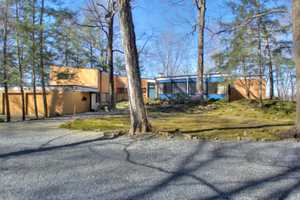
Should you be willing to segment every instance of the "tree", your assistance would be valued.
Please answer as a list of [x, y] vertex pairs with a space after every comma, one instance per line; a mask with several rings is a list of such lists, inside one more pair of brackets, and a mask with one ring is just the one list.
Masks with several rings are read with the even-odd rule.
[[202, 97], [204, 94], [204, 38], [205, 24], [206, 4], [206, 0], [195, 0], [195, 2], [198, 12], [198, 58], [197, 77], [197, 91]]
[[[268, 77], [270, 88], [270, 98], [274, 98], [274, 71], [273, 66], [278, 56], [276, 52], [278, 48], [282, 48], [281, 45], [288, 42], [281, 39], [286, 38], [285, 35], [289, 26], [281, 22], [279, 17], [288, 12], [284, 6], [274, 6], [270, 0], [261, 1], [259, 0], [240, 0], [238, 1], [228, 1], [227, 4], [233, 15], [231, 22], [221, 22], [222, 31], [225, 35], [223, 41], [226, 41], [229, 47], [224, 49], [223, 50], [227, 68], [228, 67], [238, 75], [242, 74], [245, 78], [247, 74], [250, 75], [255, 75], [259, 77], [258, 81], [259, 85], [259, 94], [258, 99], [261, 107], [263, 103], [263, 89], [264, 77]], [[248, 86], [246, 79], [245, 80], [245, 85]], [[269, 73], [265, 74], [267, 70]], [[241, 67], [244, 70], [240, 70]]]
[[36, 69], [36, 51], [37, 49], [35, 31], [36, 33], [36, 0], [32, 0], [31, 5], [32, 24], [31, 25], [31, 42], [32, 46], [31, 47], [31, 51], [32, 77], [33, 94], [34, 102], [34, 106], [35, 116], [37, 120], [39, 118], [38, 113], [37, 101], [36, 82], [36, 74], [37, 76]]
[[44, 56], [44, 17], [44, 9], [45, 11], [44, 4], [44, 0], [41, 0], [40, 17], [39, 27], [40, 31], [39, 36], [39, 47], [40, 52], [39, 56], [40, 62], [39, 69], [40, 67], [40, 75], [42, 87], [43, 104], [44, 110], [44, 118], [47, 118], [48, 116], [47, 96], [46, 92], [45, 83], [45, 75]]
[[295, 50], [294, 51], [294, 59], [296, 66], [297, 87], [297, 95], [296, 99], [297, 103], [296, 114], [296, 127], [297, 131], [300, 131], [300, 1], [298, 0], [293, 0], [293, 32], [294, 46]]
[[120, 23], [122, 38], [122, 42], [124, 50], [125, 56], [125, 65], [127, 73], [128, 83], [128, 88], [130, 109], [131, 125], [131, 131], [130, 129], [131, 134], [143, 133], [151, 131], [151, 126], [149, 122], [144, 104], [143, 96], [141, 86], [141, 81], [139, 65], [138, 53], [136, 45], [136, 39], [133, 22], [131, 8], [131, 4], [130, 0], [118, 0], [119, 7], [120, 11]]
[[96, 18], [96, 26], [100, 28], [104, 33], [107, 39], [106, 55], [107, 57], [107, 68], [109, 76], [108, 89], [109, 87], [109, 109], [111, 110], [115, 109], [115, 101], [114, 80], [114, 54], [113, 49], [114, 35], [114, 19], [116, 11], [116, 1], [114, 0], [106, 0], [102, 1], [98, 0], [99, 1], [93, 0], [89, 0], [89, 10], [93, 13]]
[[15, 2], [16, 10], [16, 34], [17, 56], [17, 62], [19, 73], [19, 85], [21, 94], [22, 110], [22, 120], [24, 121], [26, 118], [25, 107], [25, 103], [24, 84], [24, 80], [23, 73], [24, 75], [23, 60], [21, 42], [21, 35], [22, 31], [20, 17], [20, 0], [19, 0]]
[[184, 61], [189, 57], [188, 53], [189, 51], [189, 47], [187, 43], [181, 38], [175, 37], [177, 36], [170, 32], [163, 32], [155, 42], [155, 47], [151, 59], [157, 62], [158, 65], [162, 66], [162, 71], [165, 77], [166, 76], [175, 76], [184, 71], [184, 67], [186, 67]]
[[7, 51], [8, 43], [8, 33], [9, 29], [8, 24], [9, 17], [8, 19], [9, 7], [9, 0], [5, 0], [4, 15], [3, 24], [4, 24], [3, 43], [3, 71], [4, 87], [5, 93], [4, 95], [5, 99], [6, 117], [6, 121], [9, 122], [11, 121], [10, 110], [9, 98], [8, 89], [8, 55]]

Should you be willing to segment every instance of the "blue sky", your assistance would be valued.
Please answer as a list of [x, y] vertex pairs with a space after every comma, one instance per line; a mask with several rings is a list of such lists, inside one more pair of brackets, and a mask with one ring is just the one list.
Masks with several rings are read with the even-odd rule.
[[[170, 4], [170, 0], [134, 0], [134, 10], [133, 8], [135, 26], [137, 37], [138, 39], [143, 35], [150, 35], [155, 37], [165, 32], [170, 32], [178, 36], [178, 38], [184, 37], [189, 34], [189, 42], [187, 44], [190, 51], [189, 56], [189, 61], [187, 64], [191, 71], [195, 72], [197, 60], [197, 43], [196, 34], [192, 35], [190, 34], [192, 30], [192, 25], [196, 19], [197, 13], [192, 3], [192, 0], [186, 0], [183, 5], [174, 6]], [[217, 23], [218, 19], [230, 19], [231, 15], [228, 9], [225, 5], [225, 0], [207, 0], [207, 10], [206, 21], [208, 29], [214, 30], [218, 28]], [[206, 30], [205, 45], [205, 67], [208, 68], [214, 67], [214, 64], [211, 59], [211, 55], [219, 49], [220, 45], [217, 37], [212, 37], [210, 33]], [[155, 76], [159, 70], [159, 64], [147, 61], [142, 64], [146, 67], [145, 73], [149, 76]], [[84, 4], [85, 0], [80, 0], [72, 1], [68, 0], [68, 2], [74, 10], [78, 10], [79, 13], [81, 8]], [[285, 3], [289, 8], [291, 4], [291, 0], [277, 0], [278, 4]], [[139, 45], [144, 43], [143, 38], [138, 41]]]

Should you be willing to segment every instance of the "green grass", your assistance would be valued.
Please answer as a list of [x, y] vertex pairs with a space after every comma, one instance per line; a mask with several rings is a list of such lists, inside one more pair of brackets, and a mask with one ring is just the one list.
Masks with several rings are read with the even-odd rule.
[[[244, 100], [245, 101], [237, 101], [229, 103], [225, 102], [217, 102], [204, 108], [212, 107], [214, 109], [205, 109], [201, 106], [195, 106], [191, 107], [183, 106], [183, 109], [168, 110], [168, 112], [164, 112], [159, 109], [155, 109], [149, 112], [149, 116], [155, 132], [178, 132], [195, 136], [201, 139], [212, 140], [210, 139], [231, 140], [279, 140], [281, 132], [286, 131], [291, 128], [295, 117], [295, 104], [291, 102], [266, 101], [264, 108], [259, 108], [257, 103]], [[95, 130], [99, 131], [116, 130], [120, 130], [124, 131], [129, 130], [130, 121], [128, 116], [124, 115], [125, 116], [99, 118], [82, 120], [77, 120], [62, 125], [63, 128], [82, 130]]]

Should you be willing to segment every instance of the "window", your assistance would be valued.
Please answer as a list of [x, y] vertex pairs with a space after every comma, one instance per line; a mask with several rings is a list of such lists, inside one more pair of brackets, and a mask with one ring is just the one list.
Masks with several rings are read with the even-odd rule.
[[66, 72], [59, 72], [57, 75], [57, 79], [60, 80], [66, 80], [73, 79], [75, 74], [70, 73]]
[[82, 101], [87, 101], [87, 99], [84, 95], [84, 97], [82, 97]]
[[173, 85], [175, 95], [176, 94], [185, 94], [187, 90], [187, 83], [185, 82], [177, 82], [179, 83], [174, 82]]
[[217, 94], [218, 92], [218, 83], [208, 83], [208, 87], [207, 91], [208, 89], [208, 94]]
[[196, 94], [196, 82], [194, 81], [189, 81], [189, 94], [194, 95]]
[[171, 82], [169, 83], [164, 83], [160, 84], [160, 88], [161, 88], [163, 94], [172, 94], [172, 83]]
[[226, 89], [224, 84], [222, 83], [208, 83], [208, 94], [225, 94], [225, 89]]

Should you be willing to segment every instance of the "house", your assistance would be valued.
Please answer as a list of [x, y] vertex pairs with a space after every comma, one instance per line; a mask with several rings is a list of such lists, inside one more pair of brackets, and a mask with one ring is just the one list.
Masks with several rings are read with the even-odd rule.
[[[108, 83], [109, 77], [107, 72], [94, 68], [70, 67], [51, 66], [48, 84], [46, 88], [49, 117], [54, 116], [69, 115], [73, 114], [93, 111], [97, 110], [100, 105], [107, 105], [109, 95], [108, 94]], [[12, 117], [20, 117], [22, 114], [22, 102], [21, 93], [19, 87], [10, 87], [9, 90], [10, 109]], [[127, 90], [128, 82], [126, 77], [122, 76], [114, 76], [115, 88], [115, 93], [116, 101], [124, 101], [128, 100]], [[33, 91], [31, 87], [24, 87], [25, 96], [25, 111], [27, 116], [34, 116], [35, 112], [34, 108]], [[37, 87], [37, 106], [39, 115], [43, 116], [44, 112], [42, 92], [42, 87]], [[4, 91], [2, 87], [0, 90], [0, 114], [5, 114], [5, 104]], [[142, 79], [142, 87], [145, 99], [147, 97], [147, 79]]]
[[[239, 77], [232, 79], [232, 77], [225, 74], [204, 74], [204, 89], [205, 97], [209, 100], [216, 100], [227, 99], [231, 101], [238, 100], [243, 98], [258, 99], [259, 97], [259, 81], [257, 76], [253, 76], [244, 78]], [[195, 75], [185, 76], [178, 76], [160, 77], [156, 78], [152, 86], [147, 88], [150, 90], [155, 90], [152, 88], [156, 88], [156, 92], [152, 91], [149, 91], [150, 98], [169, 99], [175, 98], [176, 96], [181, 95], [192, 96], [196, 94], [196, 86], [197, 76]], [[264, 99], [266, 96], [266, 82], [264, 79], [263, 84], [262, 95]]]
[[[109, 77], [107, 72], [95, 68], [65, 67], [51, 66], [51, 68], [48, 85], [46, 88], [48, 109], [49, 116], [71, 115], [77, 113], [95, 111], [101, 106], [107, 105], [109, 99], [108, 88]], [[175, 76], [171, 77], [158, 77], [154, 79], [142, 79], [142, 91], [145, 100], [158, 98], [163, 99], [173, 98], [178, 95], [186, 95], [191, 96], [196, 93], [196, 76]], [[235, 100], [247, 97], [247, 92], [245, 85], [249, 87], [250, 98], [254, 99], [259, 97], [258, 89], [259, 81], [254, 77], [248, 79], [247, 84], [241, 79], [235, 79], [230, 85], [225, 75], [215, 74], [209, 74], [205, 76], [205, 93], [208, 99], [223, 99], [227, 97], [231, 100]], [[12, 117], [20, 117], [22, 113], [21, 93], [18, 87], [10, 87], [9, 91], [10, 109]], [[129, 100], [127, 91], [128, 85], [127, 77], [121, 76], [114, 76], [114, 84], [115, 98], [117, 102]], [[34, 116], [34, 101], [32, 87], [24, 88], [25, 94], [25, 111], [27, 116]], [[43, 116], [44, 112], [42, 93], [41, 87], [37, 87], [37, 102], [38, 114]], [[0, 92], [0, 113], [5, 114], [5, 102], [3, 88]], [[265, 81], [263, 87], [263, 95], [265, 98]]]

